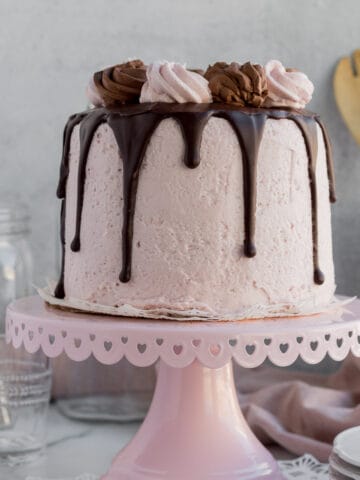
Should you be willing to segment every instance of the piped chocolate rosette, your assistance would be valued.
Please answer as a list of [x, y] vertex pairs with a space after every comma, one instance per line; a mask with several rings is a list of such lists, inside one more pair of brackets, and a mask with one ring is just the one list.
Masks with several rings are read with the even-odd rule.
[[325, 129], [318, 116], [303, 109], [311, 99], [314, 87], [308, 77], [298, 70], [286, 68], [279, 61], [271, 60], [264, 66], [247, 62], [243, 64], [236, 62], [216, 62], [205, 70], [187, 68], [176, 62], [160, 61], [146, 65], [140, 60], [132, 60], [97, 71], [91, 79], [87, 88], [87, 96], [94, 108], [71, 117], [65, 129], [63, 155], [58, 195], [63, 201], [62, 235], [63, 251], [62, 275], [55, 291], [56, 298], [66, 298], [64, 275], [66, 249], [65, 238], [66, 186], [69, 174], [69, 158], [71, 134], [76, 125], [80, 124], [80, 154], [77, 178], [77, 200], [75, 216], [74, 235], [69, 243], [72, 253], [81, 250], [81, 236], [87, 161], [93, 136], [100, 125], [106, 123], [113, 131], [123, 163], [123, 205], [121, 261], [119, 268], [119, 285], [129, 283], [132, 278], [133, 262], [134, 222], [139, 176], [146, 150], [157, 127], [166, 118], [173, 118], [180, 127], [185, 144], [183, 163], [187, 168], [196, 169], [201, 163], [200, 151], [204, 129], [212, 117], [226, 120], [231, 126], [237, 138], [242, 155], [243, 187], [243, 216], [244, 234], [242, 251], [245, 257], [251, 258], [257, 255], [256, 240], [257, 176], [258, 155], [267, 119], [280, 120], [292, 120], [300, 130], [304, 141], [307, 155], [312, 217], [311, 221], [313, 269], [313, 282], [321, 286], [326, 280], [320, 264], [319, 251], [316, 162], [318, 151], [318, 125], [322, 131], [326, 153], [331, 201], [335, 201], [334, 179], [330, 143]]
[[134, 103], [138, 102], [142, 88], [146, 80], [146, 67], [141, 60], [133, 60], [110, 67], [95, 73], [88, 86], [87, 91], [88, 98], [93, 105], [97, 107], [110, 107], [130, 103]]

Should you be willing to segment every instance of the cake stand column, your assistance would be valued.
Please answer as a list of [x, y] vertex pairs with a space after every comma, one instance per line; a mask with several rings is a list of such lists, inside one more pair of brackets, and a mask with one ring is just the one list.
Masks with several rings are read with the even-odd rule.
[[135, 437], [115, 458], [109, 471], [101, 480], [208, 480], [213, 478], [220, 480], [278, 480], [282, 478], [275, 461], [270, 454], [257, 439], [248, 426], [241, 412], [236, 394], [231, 361], [222, 368], [212, 369], [203, 366], [196, 360], [185, 368], [174, 368], [160, 361], [157, 383], [153, 400], [147, 416]]

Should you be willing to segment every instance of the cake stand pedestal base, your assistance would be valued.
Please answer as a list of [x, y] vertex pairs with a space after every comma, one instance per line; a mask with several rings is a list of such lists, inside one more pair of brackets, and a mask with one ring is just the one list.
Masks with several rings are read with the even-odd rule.
[[335, 360], [342, 361], [350, 352], [360, 358], [360, 300], [355, 300], [345, 309], [338, 308], [313, 316], [230, 322], [174, 322], [110, 317], [59, 310], [49, 307], [38, 296], [17, 300], [8, 307], [6, 318], [6, 340], [16, 348], [23, 345], [30, 354], [41, 348], [52, 359], [64, 353], [73, 361], [82, 361], [93, 355], [100, 363], [108, 365], [116, 364], [124, 357], [135, 366], [144, 367], [159, 361], [158, 380], [151, 407], [143, 424], [134, 438], [117, 456], [102, 480], [278, 480], [282, 478], [275, 461], [253, 434], [241, 413], [235, 389], [232, 368], [232, 359], [245, 368], [258, 367], [267, 359], [279, 367], [289, 366], [300, 357], [308, 364], [318, 364], [328, 355]]
[[151, 407], [145, 420], [134, 439], [117, 455], [109, 471], [101, 480], [208, 480], [212, 479], [225, 480], [278, 480], [282, 479], [276, 462], [251, 431], [241, 413], [235, 389], [231, 361], [222, 368], [213, 369], [202, 366], [196, 359], [192, 364], [184, 368], [171, 367], [160, 361], [157, 384]]

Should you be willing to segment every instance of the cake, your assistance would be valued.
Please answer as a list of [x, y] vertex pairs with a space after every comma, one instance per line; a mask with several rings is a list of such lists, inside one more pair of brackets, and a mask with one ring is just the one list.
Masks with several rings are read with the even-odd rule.
[[51, 303], [82, 310], [140, 317], [189, 320], [233, 320], [319, 312], [328, 308], [334, 299], [335, 283], [332, 251], [330, 203], [335, 201], [334, 179], [330, 144], [326, 130], [318, 115], [303, 109], [312, 97], [313, 85], [305, 74], [295, 69], [286, 69], [279, 61], [273, 60], [264, 65], [217, 62], [205, 71], [186, 69], [183, 65], [162, 61], [146, 66], [138, 59], [96, 72], [88, 85], [88, 95], [93, 107], [71, 116], [65, 127], [58, 197], [62, 199], [61, 215], [62, 271], [57, 287], [45, 297]]

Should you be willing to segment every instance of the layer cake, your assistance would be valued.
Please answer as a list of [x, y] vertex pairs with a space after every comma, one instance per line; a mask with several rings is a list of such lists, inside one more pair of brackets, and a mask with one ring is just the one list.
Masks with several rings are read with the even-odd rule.
[[52, 298], [57, 303], [79, 309], [124, 315], [173, 319], [236, 320], [248, 318], [310, 313], [326, 309], [333, 300], [335, 287], [332, 251], [330, 202], [335, 201], [334, 182], [330, 143], [324, 126], [317, 115], [303, 109], [311, 98], [313, 87], [306, 75], [296, 70], [284, 68], [279, 61], [270, 61], [264, 68], [260, 65], [218, 62], [205, 71], [190, 70], [176, 63], [158, 61], [146, 67], [141, 61], [131, 61], [95, 73], [88, 87], [88, 96], [95, 107], [70, 117], [65, 129], [58, 196], [62, 199], [61, 232], [63, 251], [61, 276]]

